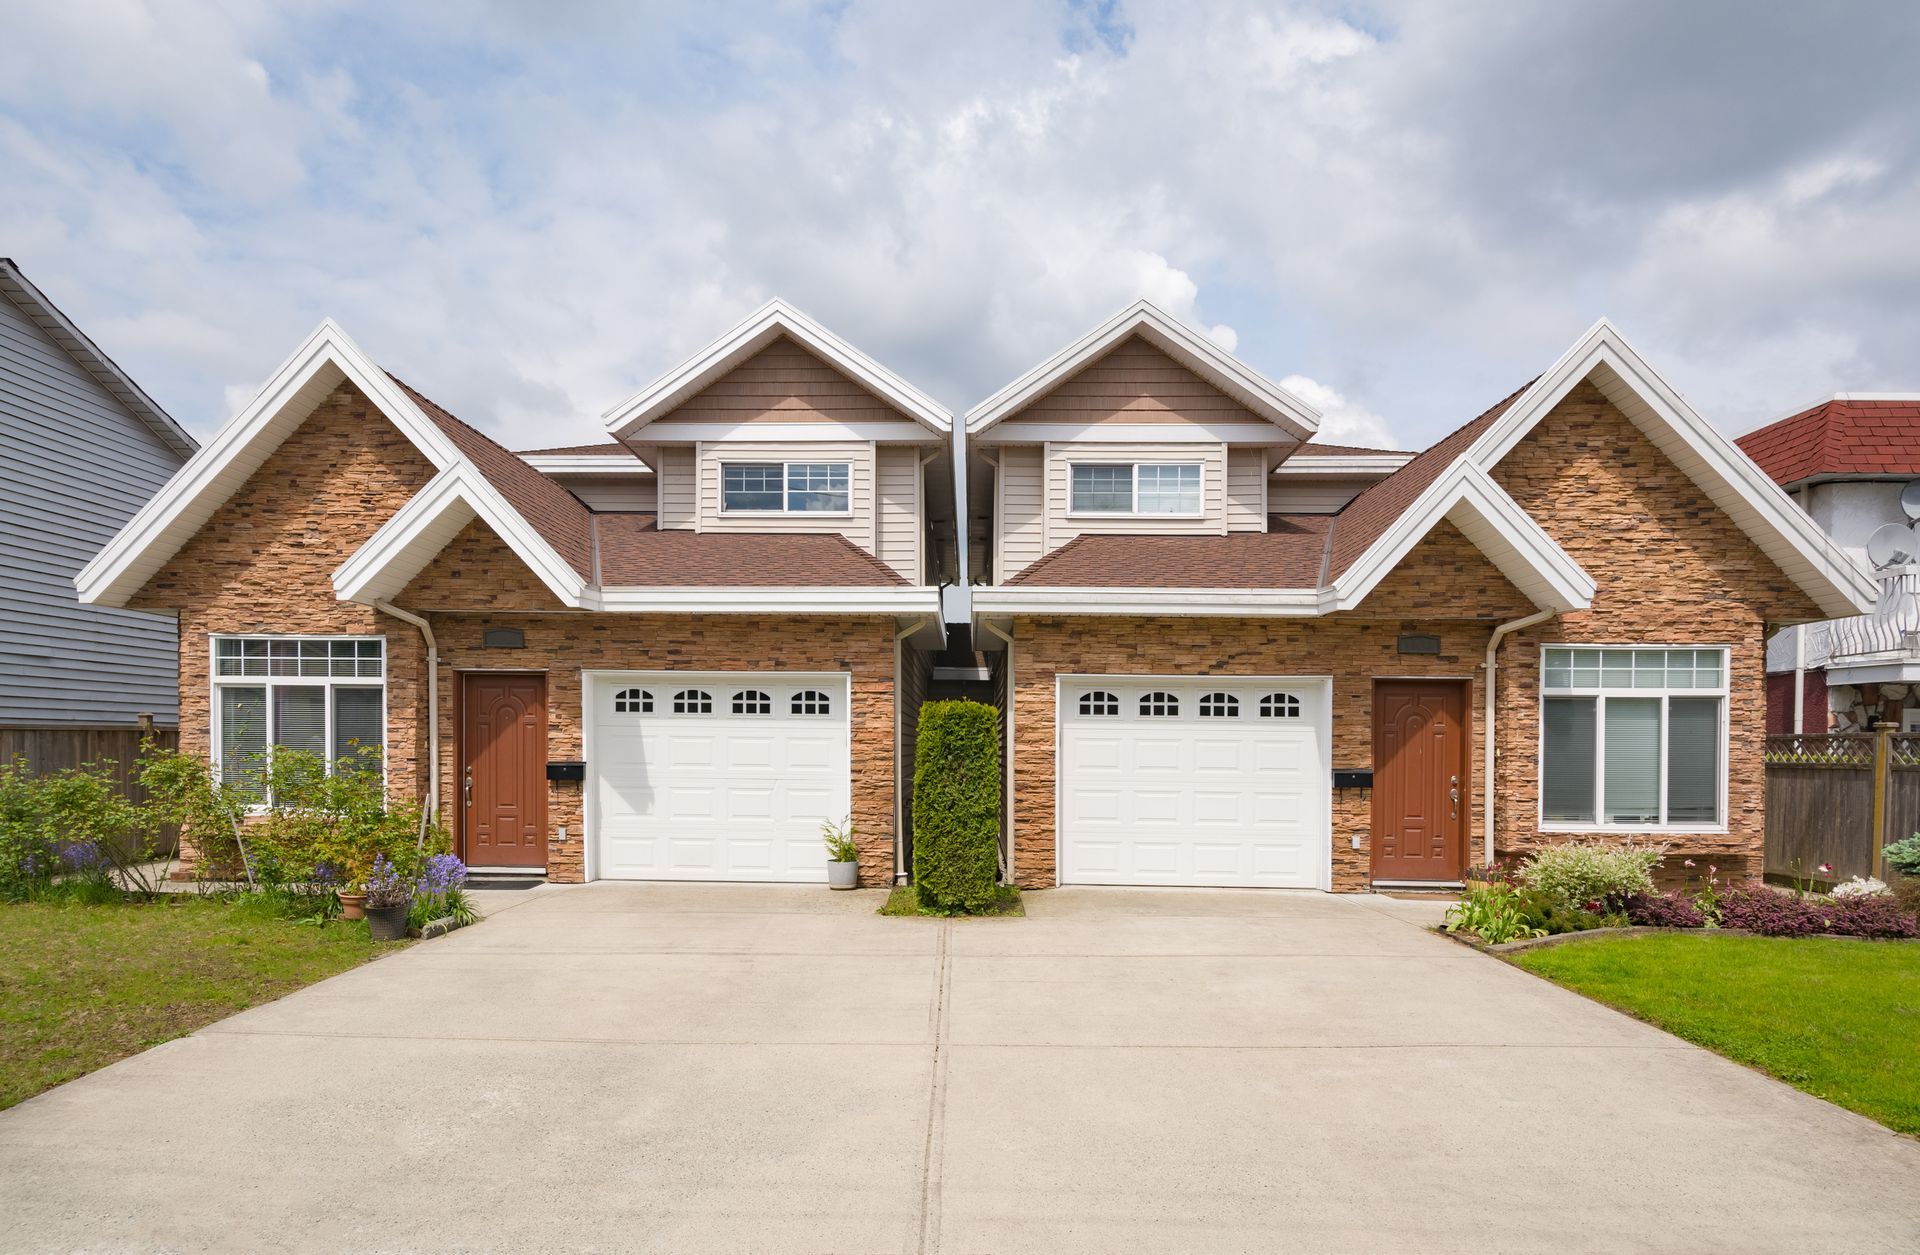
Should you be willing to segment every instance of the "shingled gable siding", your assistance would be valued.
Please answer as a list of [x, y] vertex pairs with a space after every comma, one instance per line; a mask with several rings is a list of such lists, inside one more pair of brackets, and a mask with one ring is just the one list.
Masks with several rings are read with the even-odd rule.
[[[422, 721], [424, 651], [417, 629], [369, 608], [336, 600], [330, 574], [433, 475], [432, 465], [362, 394], [343, 382], [180, 551], [146, 583], [130, 604], [135, 608], [178, 612], [182, 751], [209, 757], [211, 634], [232, 633], [384, 635], [387, 643], [388, 784], [397, 795], [415, 795], [424, 790], [418, 767], [425, 731]], [[193, 859], [189, 837], [183, 861]]]
[[[1373, 682], [1388, 677], [1475, 677], [1494, 621], [1531, 612], [1531, 603], [1455, 529], [1443, 520], [1356, 611], [1321, 619], [1089, 618], [1022, 618], [1015, 623], [1015, 870], [1020, 885], [1035, 889], [1055, 885], [1055, 679], [1058, 674], [1333, 675], [1332, 764], [1335, 769], [1371, 767]], [[1333, 886], [1336, 891], [1363, 891], [1369, 884], [1371, 793], [1367, 789], [1333, 792]], [[1431, 633], [1441, 638], [1439, 655], [1400, 655], [1397, 640], [1402, 633]], [[1469, 607], [1487, 621], [1460, 621], [1460, 607]], [[1478, 810], [1470, 814], [1473, 842], [1480, 841]], [[1477, 734], [1474, 771], [1481, 771]]]
[[1544, 642], [1730, 645], [1730, 738], [1728, 750], [1728, 832], [1662, 837], [1678, 855], [1716, 863], [1723, 878], [1760, 874], [1764, 825], [1764, 640], [1767, 621], [1821, 618], [1816, 608], [1724, 514], [1590, 383], [1577, 388], [1494, 469], [1493, 476], [1598, 582], [1593, 607], [1514, 636], [1502, 645], [1496, 843], [1504, 853], [1520, 853], [1566, 837], [1538, 831], [1539, 660]]

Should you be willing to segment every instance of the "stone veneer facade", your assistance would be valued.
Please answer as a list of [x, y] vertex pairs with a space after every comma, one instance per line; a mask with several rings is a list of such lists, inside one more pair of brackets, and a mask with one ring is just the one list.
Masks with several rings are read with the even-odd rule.
[[[1676, 856], [1718, 865], [1723, 878], [1759, 875], [1763, 840], [1764, 639], [1769, 621], [1820, 618], [1818, 610], [1738, 528], [1592, 385], [1583, 383], [1498, 465], [1493, 476], [1598, 582], [1593, 607], [1506, 637], [1499, 655], [1494, 845], [1500, 858], [1569, 838], [1542, 830], [1538, 820], [1539, 662], [1545, 642], [1730, 646], [1727, 831], [1664, 836]], [[1110, 618], [1073, 616], [1017, 618], [1014, 628], [1014, 858], [1017, 882], [1032, 889], [1055, 884], [1055, 676], [1064, 673], [1107, 674], [1333, 675], [1332, 764], [1335, 769], [1372, 768], [1372, 685], [1379, 678], [1453, 677], [1467, 679], [1472, 760], [1469, 791], [1469, 860], [1483, 855], [1484, 655], [1495, 623], [1524, 616], [1535, 609], [1457, 531], [1442, 522], [1356, 611], [1320, 618]], [[1365, 890], [1370, 880], [1371, 793], [1358, 789], [1333, 791], [1333, 887], [1338, 891]], [[1438, 656], [1399, 655], [1395, 644], [1402, 633], [1432, 633], [1442, 640]]]
[[[395, 795], [424, 796], [427, 735], [424, 641], [415, 626], [365, 606], [337, 600], [330, 574], [433, 475], [432, 465], [363, 395], [342, 383], [140, 592], [133, 606], [179, 614], [182, 750], [210, 756], [211, 635], [224, 633], [381, 635], [387, 640], [388, 783]], [[527, 670], [548, 675], [549, 759], [582, 758], [581, 669], [778, 670], [849, 672], [852, 692], [852, 793], [864, 884], [889, 885], [894, 876], [894, 624], [889, 617], [586, 614], [567, 610], [483, 523], [467, 527], [392, 603], [430, 619], [439, 646], [441, 814], [457, 819], [459, 674], [466, 669]], [[549, 877], [560, 882], [583, 878], [582, 786], [552, 783], [549, 787]], [[522, 628], [527, 647], [514, 651], [481, 648], [481, 635], [490, 625]], [[192, 864], [191, 838], [183, 842], [183, 864]]]

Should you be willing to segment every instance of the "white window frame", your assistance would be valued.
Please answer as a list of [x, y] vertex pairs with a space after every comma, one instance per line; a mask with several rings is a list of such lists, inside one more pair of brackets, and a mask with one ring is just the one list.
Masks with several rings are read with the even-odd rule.
[[[1536, 763], [1536, 830], [1543, 833], [1674, 834], [1725, 834], [1728, 830], [1729, 806], [1731, 646], [1714, 644], [1652, 643], [1598, 645], [1579, 642], [1556, 642], [1539, 646]], [[1612, 823], [1601, 819], [1605, 815], [1606, 701], [1608, 697], [1660, 699], [1659, 776], [1659, 807], [1661, 815], [1667, 814], [1669, 701], [1672, 697], [1715, 697], [1720, 702], [1717, 790], [1717, 818], [1711, 822]], [[1546, 654], [1555, 649], [1599, 651], [1609, 653], [1655, 650], [1711, 650], [1720, 653], [1720, 685], [1716, 688], [1640, 688], [1607, 686], [1548, 688]], [[1548, 820], [1545, 814], [1545, 752], [1546, 702], [1551, 698], [1589, 698], [1595, 698], [1594, 822]]]
[[[1148, 518], [1197, 519], [1206, 517], [1205, 482], [1205, 462], [1183, 460], [1111, 461], [1099, 459], [1079, 459], [1068, 463], [1067, 496], [1069, 518]], [[1139, 472], [1142, 467], [1174, 467], [1195, 469], [1198, 477], [1198, 507], [1192, 511], [1142, 511], [1139, 507]], [[1116, 467], [1127, 467], [1131, 491], [1131, 507], [1126, 510], [1086, 510], [1075, 508], [1073, 479], [1076, 470], [1081, 467]]]
[[[378, 688], [381, 696], [381, 775], [383, 792], [389, 781], [387, 738], [390, 730], [389, 683], [391, 662], [390, 640], [383, 634], [243, 633], [209, 634], [207, 668], [209, 687], [210, 758], [217, 778], [223, 769], [224, 742], [221, 689], [232, 687], [265, 689], [267, 753], [274, 751], [274, 701], [272, 691], [274, 687]], [[381, 642], [381, 673], [379, 677], [242, 675], [219, 675], [219, 643], [231, 640], [354, 642], [374, 640]], [[331, 774], [334, 768], [335, 704], [330, 690], [323, 704], [326, 770]], [[270, 792], [263, 801], [247, 808], [253, 813], [263, 813], [273, 806]]]
[[[718, 493], [720, 513], [724, 516], [743, 517], [849, 518], [854, 515], [855, 479], [854, 464], [851, 460], [831, 458], [802, 458], [786, 459], [760, 458], [741, 458], [720, 461]], [[846, 510], [798, 510], [791, 507], [793, 488], [791, 482], [791, 468], [797, 466], [827, 466], [843, 469], [846, 475], [848, 504]], [[779, 509], [739, 509], [727, 507], [726, 473], [728, 466], [769, 466], [780, 465], [782, 505]]]

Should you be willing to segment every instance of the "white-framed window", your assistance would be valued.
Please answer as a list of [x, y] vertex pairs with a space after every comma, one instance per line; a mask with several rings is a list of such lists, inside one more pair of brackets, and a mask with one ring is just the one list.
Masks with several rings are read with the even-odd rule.
[[847, 462], [795, 462], [723, 462], [721, 513], [789, 513], [851, 515], [851, 464]]
[[1726, 647], [1545, 646], [1542, 657], [1541, 778], [1540, 824], [1545, 830], [1717, 830], [1725, 825], [1729, 652]]
[[1070, 466], [1070, 513], [1084, 515], [1125, 515], [1195, 517], [1202, 515], [1201, 468], [1199, 463], [1075, 463]]
[[761, 690], [741, 690], [733, 696], [731, 706], [732, 715], [770, 715], [772, 708], [771, 696]]
[[1146, 694], [1140, 698], [1138, 707], [1140, 715], [1144, 717], [1178, 717], [1180, 713], [1180, 701], [1176, 695], [1162, 691], [1154, 691]]
[[808, 716], [824, 716], [832, 714], [832, 699], [826, 692], [809, 689], [795, 693], [790, 703], [790, 711], [793, 715]]
[[1082, 695], [1079, 700], [1078, 711], [1080, 715], [1090, 717], [1117, 717], [1120, 712], [1119, 698], [1113, 693], [1105, 690], [1093, 690]]
[[649, 691], [639, 688], [623, 688], [614, 695], [614, 709], [616, 713], [633, 714], [645, 714], [653, 712], [653, 697]]
[[1259, 717], [1264, 718], [1299, 718], [1301, 714], [1301, 705], [1297, 695], [1281, 692], [1268, 694], [1262, 697], [1259, 704]]
[[384, 748], [386, 641], [378, 637], [215, 636], [212, 643], [212, 739], [216, 766], [224, 779], [258, 785], [271, 748], [286, 748], [312, 752], [326, 761], [330, 771], [343, 760], [358, 766], [365, 747]]
[[1239, 699], [1230, 693], [1216, 692], [1207, 694], [1201, 697], [1198, 704], [1198, 713], [1201, 718], [1238, 718], [1240, 713]]
[[699, 689], [686, 689], [675, 693], [672, 702], [672, 713], [676, 715], [706, 715], [712, 713], [712, 698], [709, 692]]

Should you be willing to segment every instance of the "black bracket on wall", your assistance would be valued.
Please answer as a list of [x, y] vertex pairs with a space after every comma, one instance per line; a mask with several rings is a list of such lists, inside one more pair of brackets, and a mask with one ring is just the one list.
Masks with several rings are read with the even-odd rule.
[[561, 782], [580, 783], [584, 781], [585, 761], [573, 760], [571, 761], [549, 761], [546, 770], [547, 779], [552, 782]]
[[1370, 769], [1365, 770], [1334, 770], [1333, 775], [1333, 787], [1337, 789], [1358, 788], [1372, 788], [1374, 772]]

